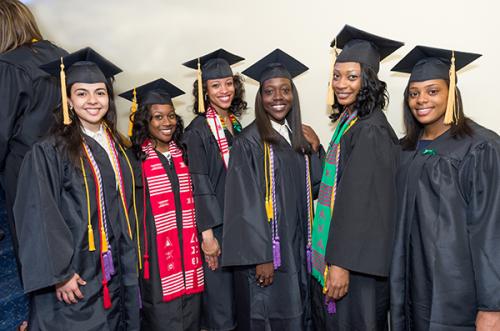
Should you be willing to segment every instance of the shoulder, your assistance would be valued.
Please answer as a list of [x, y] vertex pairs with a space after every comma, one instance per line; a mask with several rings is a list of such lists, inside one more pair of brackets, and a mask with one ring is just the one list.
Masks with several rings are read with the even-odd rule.
[[31, 45], [25, 45], [0, 55], [0, 63], [4, 66], [8, 66], [16, 70], [22, 71], [33, 79], [45, 76], [49, 76], [49, 74], [39, 68], [39, 66], [52, 61], [68, 54], [65, 50], [56, 46], [50, 42], [44, 40]]
[[389, 141], [395, 145], [399, 145], [399, 140], [392, 127], [388, 121], [385, 115], [382, 111], [375, 111], [364, 118], [359, 118], [354, 126], [348, 131], [351, 131], [347, 133], [348, 138], [350, 136], [352, 140], [357, 140], [361, 138], [370, 139], [380, 141], [381, 139]]
[[186, 126], [185, 132], [193, 131], [202, 132], [206, 131], [207, 127], [206, 119], [205, 116], [199, 115], [197, 115], [190, 123], [187, 127]]

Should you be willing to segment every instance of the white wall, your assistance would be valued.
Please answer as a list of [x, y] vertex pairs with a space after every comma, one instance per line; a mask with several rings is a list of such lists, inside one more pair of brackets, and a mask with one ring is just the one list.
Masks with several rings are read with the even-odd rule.
[[[330, 54], [329, 42], [346, 23], [375, 34], [406, 42], [405, 46], [381, 63], [380, 78], [387, 82], [391, 101], [386, 114], [398, 134], [402, 135], [402, 93], [409, 77], [388, 71], [416, 44], [481, 53], [483, 57], [459, 73], [459, 86], [462, 92], [466, 115], [484, 125], [500, 133], [500, 106], [496, 98], [499, 93], [496, 89], [500, 78], [499, 59], [500, 6], [496, 1], [480, 0], [473, 1], [457, 0], [412, 1], [404, 0], [308, 0], [253, 0], [249, 1], [213, 0], [32, 0], [28, 2], [45, 36], [71, 52], [86, 46], [92, 47], [123, 69], [124, 73], [117, 75], [116, 93], [160, 77], [164, 77], [188, 93], [176, 99], [177, 111], [188, 123], [192, 117], [192, 84], [196, 73], [180, 64], [221, 47], [247, 58], [232, 69], [240, 72], [275, 48], [281, 48], [307, 65], [310, 70], [294, 80], [300, 93], [304, 122], [313, 125], [324, 144], [329, 143], [332, 127], [327, 119], [326, 94]], [[245, 126], [253, 119], [253, 106], [257, 84], [247, 78], [247, 101], [251, 107], [243, 118]], [[119, 99], [117, 103], [120, 113], [120, 129], [126, 133], [129, 103]]]

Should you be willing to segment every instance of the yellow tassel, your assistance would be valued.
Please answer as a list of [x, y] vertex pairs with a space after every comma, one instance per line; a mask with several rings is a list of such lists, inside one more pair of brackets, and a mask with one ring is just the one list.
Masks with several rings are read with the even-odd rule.
[[198, 57], [197, 81], [198, 83], [198, 112], [200, 113], [205, 113], [204, 96], [203, 89], [202, 74], [200, 62], [200, 60]]
[[108, 244], [106, 239], [106, 235], [105, 234], [104, 229], [101, 229], [101, 238], [102, 252], [104, 253], [108, 251]]
[[328, 266], [325, 267], [324, 275], [324, 279], [323, 294], [326, 294], [327, 292], [327, 288], [326, 283], [327, 285], [328, 270]]
[[134, 87], [133, 92], [133, 98], [131, 108], [131, 113], [130, 117], [129, 122], [128, 136], [131, 137], [133, 133], [133, 124], [135, 113], [137, 110], [138, 105], [137, 104], [137, 99], [136, 90]]
[[328, 85], [327, 100], [327, 105], [332, 106], [334, 105], [334, 89], [333, 85], [334, 71], [334, 66], [336, 61], [337, 53], [336, 44], [336, 40], [333, 49], [332, 54], [332, 58], [330, 66], [329, 79]]
[[89, 223], [88, 228], [88, 235], [89, 251], [95, 251], [94, 235], [93, 230], [91, 225]]
[[267, 216], [269, 221], [273, 219], [274, 217], [273, 213], [273, 209], [272, 200], [270, 199], [266, 199], [265, 205], [266, 211]]
[[71, 124], [71, 120], [69, 116], [68, 104], [66, 90], [66, 78], [65, 76], [63, 59], [61, 56], [61, 62], [60, 66], [61, 70], [60, 69], [61, 90], [62, 103], [63, 115], [63, 122], [66, 126], [67, 125]]
[[444, 120], [444, 124], [449, 125], [453, 123], [456, 123], [458, 119], [458, 115], [456, 111], [455, 99], [456, 81], [455, 58], [454, 51], [452, 51], [451, 63], [449, 73], [449, 90], [447, 103], [447, 107]]

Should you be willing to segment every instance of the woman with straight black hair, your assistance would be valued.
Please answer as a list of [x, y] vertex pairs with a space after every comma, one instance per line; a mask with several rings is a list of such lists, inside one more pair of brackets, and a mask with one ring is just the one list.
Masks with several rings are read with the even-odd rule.
[[391, 320], [393, 330], [500, 330], [500, 251], [498, 245], [500, 234], [500, 137], [494, 132], [465, 117], [460, 93], [456, 85], [456, 72], [481, 55], [422, 46], [416, 46], [392, 70], [411, 74], [404, 95], [404, 122], [406, 133], [402, 140], [401, 163], [398, 173], [398, 219], [391, 273]]
[[49, 137], [35, 144], [24, 160], [20, 172], [18, 191], [14, 208], [24, 289], [30, 296], [29, 330], [139, 330], [139, 291], [137, 281], [137, 252], [133, 241], [137, 219], [134, 210], [134, 176], [131, 165], [124, 149], [125, 142], [116, 129], [116, 110], [113, 97], [112, 76], [122, 71], [90, 48], [85, 48], [41, 67], [50, 74], [67, 78], [61, 81], [62, 107], [55, 115], [55, 122]]
[[395, 178], [397, 166], [397, 138], [383, 111], [388, 102], [386, 84], [377, 77], [381, 60], [403, 45], [402, 43], [377, 36], [347, 25], [338, 34], [332, 45], [336, 56], [336, 46], [343, 50], [334, 61], [332, 67], [329, 97], [335, 112], [332, 118], [337, 124], [326, 155], [312, 232], [312, 248], [313, 252], [312, 279], [313, 319], [317, 330], [386, 330], [388, 325], [387, 316], [389, 305], [388, 278], [395, 219]]
[[260, 83], [255, 102], [255, 121], [244, 129], [233, 145], [227, 178], [225, 201], [223, 248], [222, 260], [223, 266], [235, 266], [235, 283], [238, 330], [308, 330], [311, 326], [308, 268], [310, 264], [312, 204], [321, 172], [319, 139], [310, 127], [302, 125], [301, 118], [299, 96], [292, 79], [307, 70], [305, 66], [278, 48], [243, 72]]

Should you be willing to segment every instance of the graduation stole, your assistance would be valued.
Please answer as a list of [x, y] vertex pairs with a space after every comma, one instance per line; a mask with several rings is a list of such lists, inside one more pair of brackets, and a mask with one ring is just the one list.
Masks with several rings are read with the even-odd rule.
[[337, 184], [338, 165], [340, 154], [340, 141], [342, 137], [356, 122], [358, 117], [356, 111], [349, 115], [348, 111], [344, 111], [341, 117], [330, 142], [325, 161], [320, 187], [318, 199], [312, 229], [312, 274], [322, 286], [325, 286], [325, 277], [327, 269], [325, 258], [326, 249], [331, 221], [333, 213]]
[[[182, 212], [182, 231], [183, 245], [181, 250], [179, 240], [174, 192], [168, 176], [150, 140], [146, 140], [142, 146], [142, 150], [146, 154], [146, 158], [142, 163], [143, 176], [146, 180], [149, 190], [149, 198], [156, 231], [156, 237], [158, 260], [163, 297], [163, 301], [170, 301], [186, 294], [198, 293], [204, 291], [204, 279], [196, 224], [193, 194], [190, 174], [182, 156], [182, 152], [172, 140], [169, 144], [169, 149], [177, 176], [179, 180], [179, 190]], [[145, 247], [144, 279], [149, 278], [149, 264], [147, 260], [148, 249]], [[147, 223], [144, 221], [144, 230]], [[146, 230], [143, 234], [146, 238]]]
[[[227, 169], [229, 160], [229, 147], [224, 131], [224, 127], [223, 123], [214, 108], [210, 105], [206, 112], [206, 119], [210, 129], [217, 142], [222, 159], [226, 169]], [[236, 132], [241, 132], [241, 126], [233, 114], [230, 114], [231, 123]], [[236, 121], [238, 125], [234, 125]]]
[[[109, 240], [108, 220], [106, 214], [106, 210], [101, 173], [98, 165], [87, 143], [82, 139], [83, 154], [90, 166], [91, 171], [96, 190], [96, 200], [98, 219], [98, 225], [100, 236], [100, 242], [99, 255], [102, 275], [103, 295], [103, 304], [105, 309], [111, 308], [111, 301], [107, 285], [109, 281], [116, 272], [114, 266], [111, 247]], [[128, 235], [132, 238], [128, 209], [126, 201], [122, 173], [115, 144], [111, 134], [107, 128], [104, 131], [111, 153], [111, 163], [114, 169], [120, 198], [123, 205], [128, 227]], [[95, 245], [94, 234], [91, 222], [90, 198], [88, 181], [82, 157], [80, 159], [80, 164], [84, 182], [86, 196], [87, 208], [88, 246], [90, 251], [96, 251]], [[120, 147], [128, 163], [133, 178], [133, 173], [129, 162], [121, 146]]]
[[[275, 174], [274, 157], [274, 153], [272, 145], [264, 141], [264, 164], [265, 186], [265, 208], [268, 221], [271, 227], [271, 231], [274, 269], [278, 269], [281, 265], [281, 254], [277, 212]], [[310, 163], [309, 156], [304, 154], [306, 169], [305, 179], [306, 189], [307, 221], [307, 242], [306, 246], [307, 266], [309, 272], [311, 272], [312, 230], [313, 210], [312, 187], [310, 173]]]

